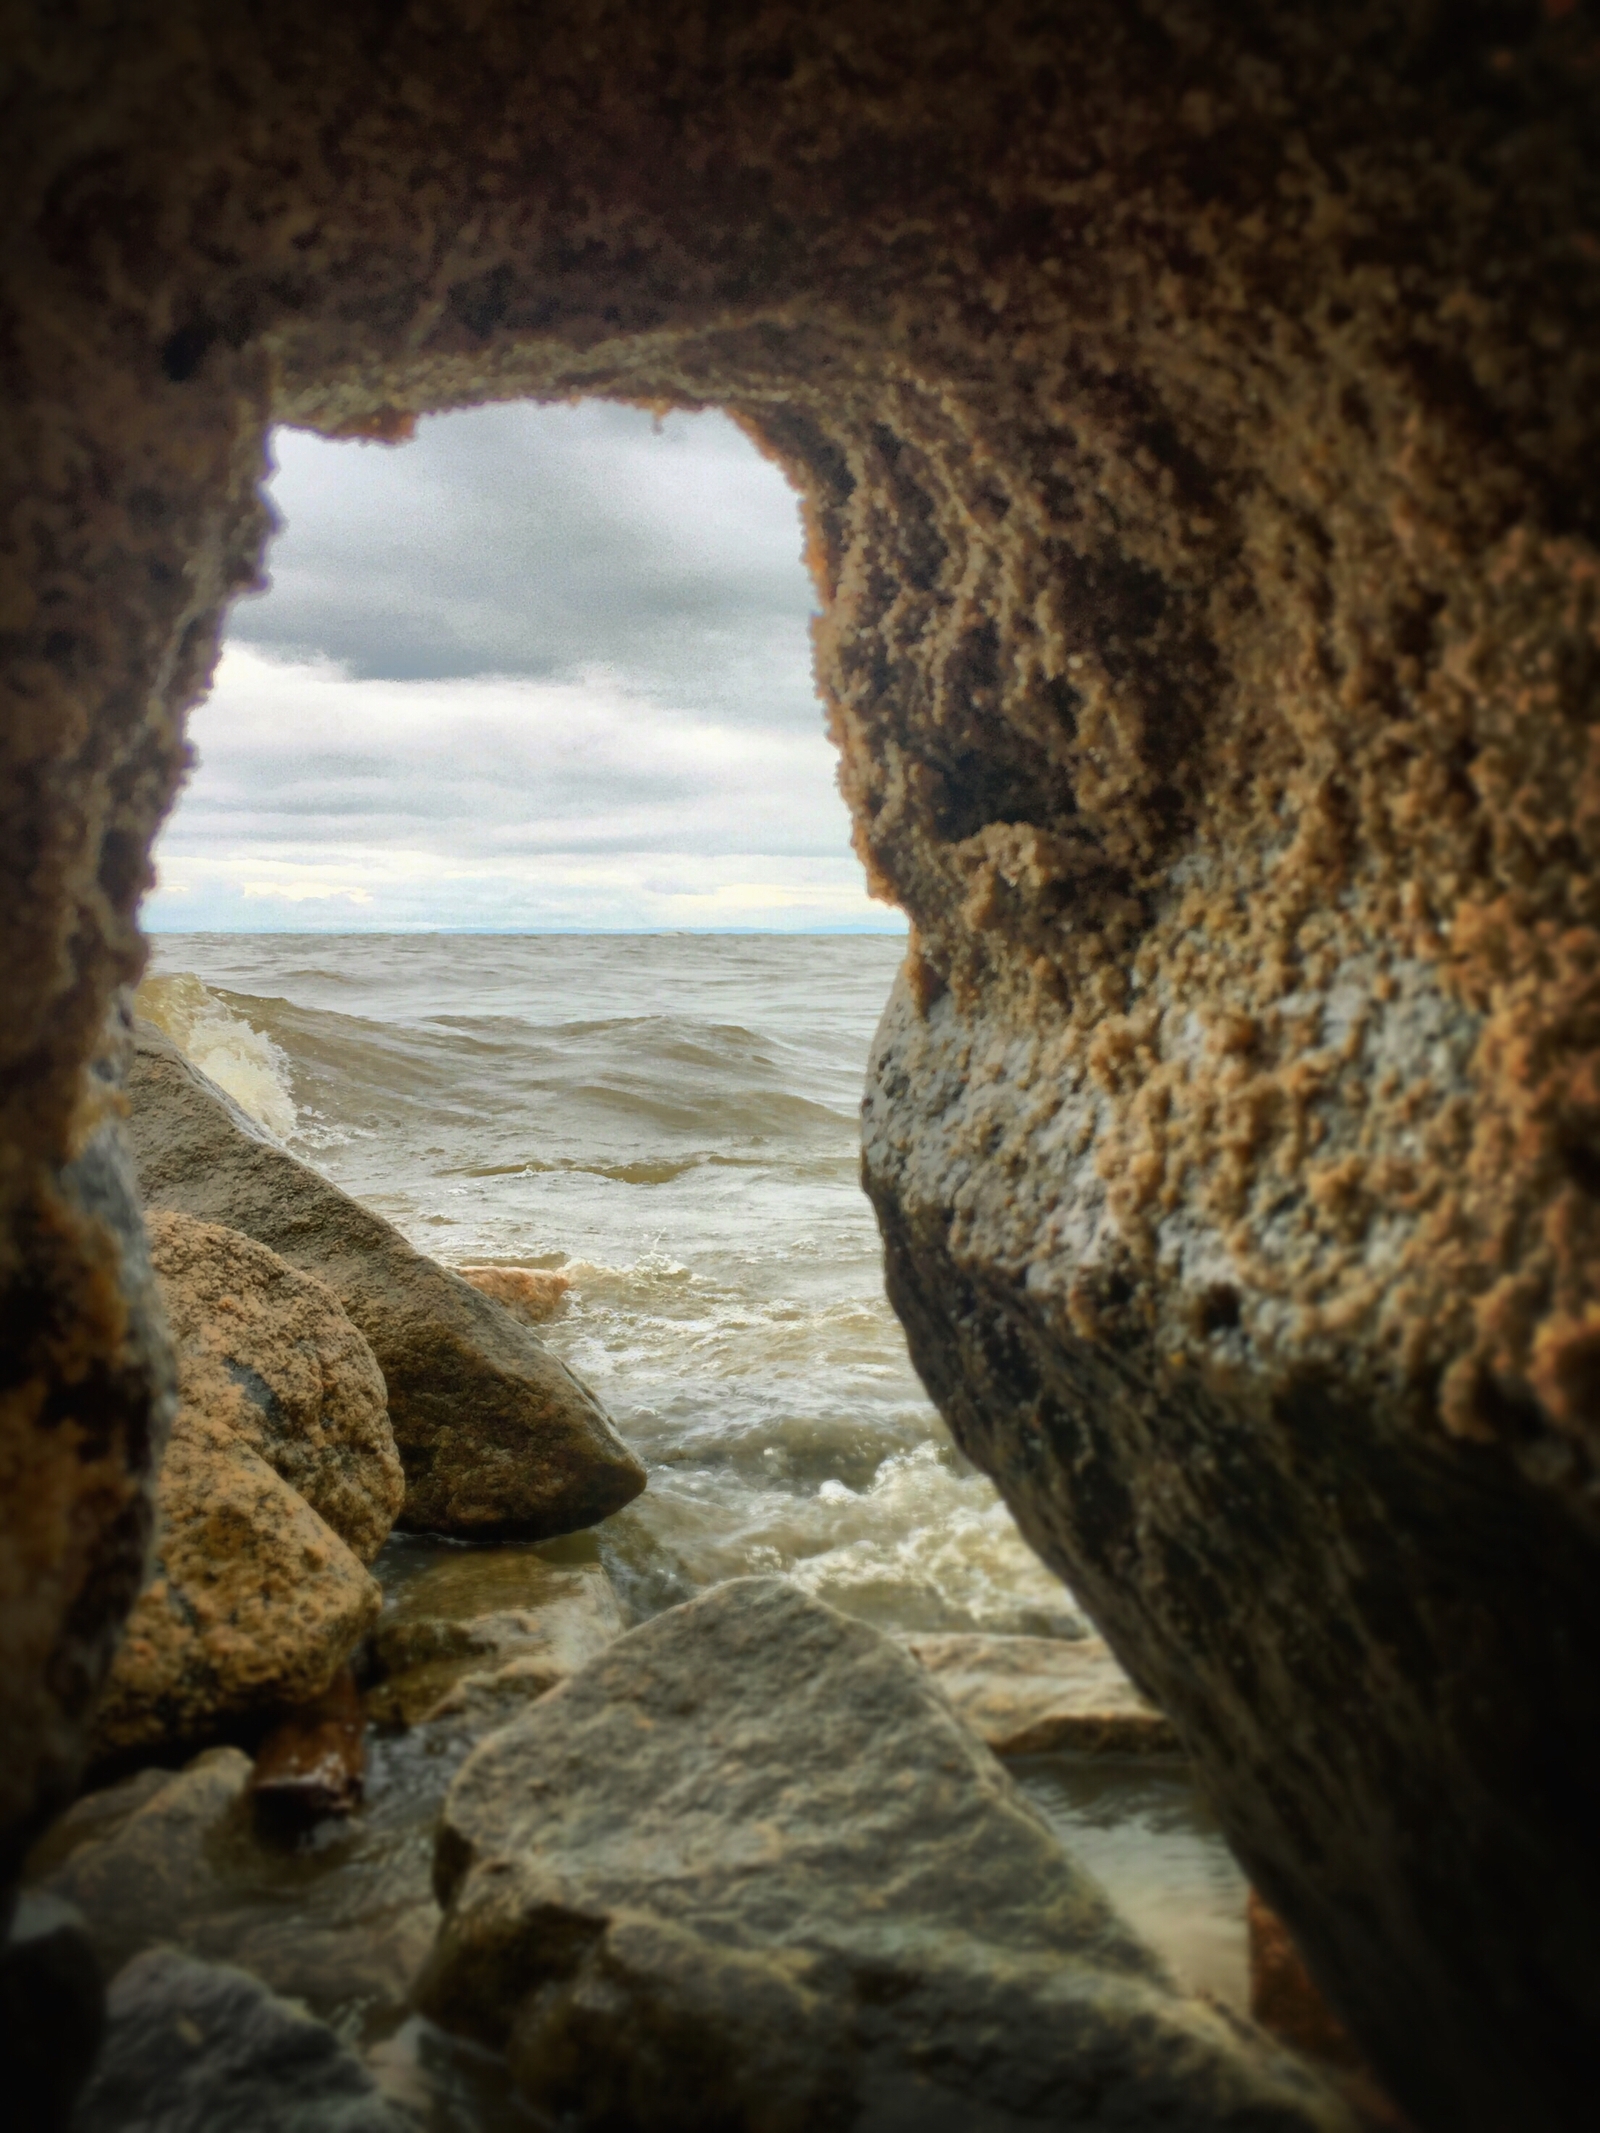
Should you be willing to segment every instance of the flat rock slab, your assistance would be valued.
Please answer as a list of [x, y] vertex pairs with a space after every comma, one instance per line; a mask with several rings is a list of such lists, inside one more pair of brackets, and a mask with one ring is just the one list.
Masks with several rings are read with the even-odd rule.
[[134, 1959], [113, 1981], [108, 1997], [108, 2028], [100, 2057], [73, 2119], [73, 2133], [286, 2133], [414, 2133], [414, 2124], [384, 2101], [367, 2069], [328, 2027], [274, 1996], [258, 1980], [235, 1968], [196, 1961], [171, 1949], [156, 1949]]
[[736, 1580], [633, 1631], [473, 1752], [446, 1798], [435, 1864], [445, 1918], [418, 1999], [437, 2021], [507, 2048], [513, 2072], [533, 2104], [584, 2127], [675, 2133], [808, 2133], [817, 2126], [875, 2133], [1020, 2133], [1024, 2127], [1250, 2129], [1255, 2133], [1345, 2128], [1344, 2110], [1289, 2060], [1209, 2006], [1186, 2000], [903, 1648], [777, 1579]]
[[1023, 1636], [912, 1633], [900, 1639], [938, 1685], [967, 1724], [999, 1755], [1022, 1755], [1068, 1751], [1123, 1754], [1180, 1753], [1178, 1734], [1162, 1713], [1141, 1696], [1101, 1639], [1062, 1640]]
[[504, 1533], [546, 1538], [590, 1525], [618, 1510], [644, 1488], [644, 1469], [616, 1435], [600, 1404], [525, 1325], [499, 1303], [411, 1247], [396, 1229], [275, 1144], [154, 1025], [136, 1019], [128, 1128], [146, 1206], [179, 1210], [241, 1231], [327, 1283], [370, 1345], [387, 1384], [389, 1415], [405, 1472], [404, 1525], [478, 1537]]

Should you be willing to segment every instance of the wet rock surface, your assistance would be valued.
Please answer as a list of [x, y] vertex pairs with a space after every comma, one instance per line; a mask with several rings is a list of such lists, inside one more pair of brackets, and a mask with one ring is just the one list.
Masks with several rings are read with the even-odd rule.
[[1179, 1743], [1170, 1722], [1135, 1689], [1100, 1639], [1076, 1640], [952, 1633], [935, 1635], [906, 1634], [900, 1640], [951, 1702], [962, 1719], [996, 1754], [1031, 1755], [1069, 1750], [1090, 1753], [1175, 1753]]
[[343, 1669], [323, 1696], [278, 1721], [260, 1745], [249, 1785], [258, 1810], [290, 1828], [308, 1826], [326, 1817], [349, 1814], [361, 1804], [365, 1779], [365, 1710], [351, 1669]]
[[368, 1697], [369, 1710], [380, 1723], [410, 1725], [437, 1715], [471, 1719], [479, 1731], [514, 1715], [518, 1707], [563, 1680], [621, 1634], [625, 1625], [615, 1593], [600, 1563], [553, 1564], [537, 1556], [500, 1553], [446, 1558], [410, 1581], [386, 1613], [373, 1641], [373, 1662], [380, 1677]]
[[507, 2046], [514, 2075], [534, 2103], [595, 2127], [800, 2129], [814, 2125], [1003, 2129], [1045, 2124], [1336, 2127], [1343, 2111], [1291, 2065], [1210, 2009], [1186, 2000], [899, 1646], [776, 1580], [738, 1580], [637, 1629], [476, 1750], [449, 1792], [440, 1826], [436, 1875], [447, 1912], [419, 1992], [433, 2018]]
[[553, 1270], [467, 1265], [457, 1269], [462, 1279], [503, 1306], [522, 1323], [533, 1325], [548, 1322], [564, 1309], [571, 1277]]
[[558, 1534], [594, 1523], [632, 1499], [644, 1485], [643, 1470], [615, 1434], [599, 1405], [530, 1331], [493, 1300], [410, 1247], [392, 1227], [272, 1143], [151, 1024], [136, 1024], [137, 1056], [129, 1076], [130, 1132], [146, 1206], [196, 1215], [243, 1231], [329, 1286], [372, 1347], [387, 1386], [389, 1416], [406, 1474], [404, 1524], [477, 1536]]
[[270, 1993], [257, 1979], [229, 1966], [199, 1962], [172, 1949], [157, 1949], [132, 1960], [114, 1979], [109, 1991], [107, 2034], [93, 2074], [71, 2122], [77, 2133], [317, 2133], [408, 2133], [414, 2123], [385, 2103], [365, 2066], [327, 2027]]

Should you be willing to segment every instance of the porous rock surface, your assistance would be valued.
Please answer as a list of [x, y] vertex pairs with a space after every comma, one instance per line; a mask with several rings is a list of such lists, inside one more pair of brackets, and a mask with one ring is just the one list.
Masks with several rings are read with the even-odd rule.
[[404, 1525], [469, 1535], [562, 1533], [596, 1522], [629, 1501], [644, 1485], [643, 1469], [615, 1434], [599, 1404], [525, 1326], [454, 1273], [414, 1250], [391, 1225], [277, 1146], [154, 1025], [135, 1021], [135, 1056], [128, 1078], [130, 1136], [147, 1207], [185, 1211], [241, 1230], [332, 1289], [377, 1358], [387, 1389], [389, 1418], [405, 1472]]
[[275, 1253], [233, 1229], [170, 1212], [156, 1211], [147, 1220], [152, 1260], [178, 1359], [180, 1404], [212, 1415], [261, 1457], [366, 1564], [388, 1537], [404, 1497], [404, 1478], [387, 1415], [384, 1381], [367, 1343], [325, 1283], [293, 1268]]
[[389, 1533], [404, 1485], [384, 1406], [382, 1379], [368, 1347], [325, 1285], [295, 1271], [270, 1251], [233, 1231], [186, 1217], [158, 1213], [151, 1222], [152, 1257], [177, 1352], [179, 1404], [156, 1492], [159, 1520], [153, 1574], [134, 1607], [95, 1718], [95, 1745], [107, 1753], [198, 1737], [253, 1710], [305, 1702], [321, 1694], [378, 1614], [382, 1595], [363, 1567]]
[[273, 1994], [255, 1978], [230, 1966], [206, 1963], [164, 1947], [136, 1957], [114, 1979], [109, 1990], [107, 2034], [93, 2074], [72, 2120], [73, 2133], [127, 2133], [134, 2127], [153, 2133], [408, 2133], [414, 2123], [386, 2102], [362, 2062], [329, 2028]]
[[796, 2133], [818, 2125], [1008, 2133], [1033, 2125], [1336, 2128], [1344, 2114], [1285, 2061], [1202, 2005], [1186, 2001], [898, 1645], [775, 1578], [732, 1581], [634, 1631], [477, 1749], [452, 1786], [441, 1818], [435, 1873], [446, 1916], [418, 1993], [426, 2012], [508, 2049], [514, 2075], [535, 2105], [588, 2126]]
[[818, 672], [869, 877], [915, 920], [906, 996], [877, 1056], [869, 1174], [919, 1362], [959, 1433], [1198, 1756], [1236, 1848], [1398, 2096], [1429, 2128], [1592, 2123], [1600, 1858], [1579, 1769], [1600, 1733], [1589, 1633], [1600, 1594], [1593, 1476], [1600, 1237], [1594, 684], [1600, 268], [1594, 0], [1429, 6], [1406, 0], [1087, 0], [1048, 10], [1024, 0], [663, 0], [132, 6], [93, 16], [9, 0], [0, 27], [3, 357], [0, 820], [0, 1261], [9, 1358], [1, 1396], [4, 1811], [15, 1842], [66, 1781], [139, 1566], [162, 1367], [119, 1286], [113, 1222], [60, 1185], [96, 1114], [88, 1060], [112, 989], [141, 966], [134, 912], [231, 596], [260, 578], [269, 515], [258, 489], [273, 421], [394, 440], [425, 410], [539, 392], [729, 407], [802, 488], [819, 599]]
[[1171, 1753], [1179, 1744], [1169, 1720], [1134, 1688], [1099, 1638], [1069, 1640], [1017, 1635], [906, 1633], [900, 1640], [979, 1738], [1000, 1755], [1021, 1755], [1057, 1752], [1116, 1754]]

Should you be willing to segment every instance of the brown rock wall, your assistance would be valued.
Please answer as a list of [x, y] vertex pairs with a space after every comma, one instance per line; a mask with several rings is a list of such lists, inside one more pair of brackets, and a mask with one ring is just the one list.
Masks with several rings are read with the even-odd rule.
[[967, 1443], [1207, 1764], [1237, 1844], [1401, 2100], [1429, 2125], [1588, 2124], [1598, 1861], [1567, 1775], [1594, 1747], [1597, 1159], [1594, 829], [1600, 33], [1592, 4], [1023, 4], [872, 0], [725, 7], [491, 0], [31, 9], [0, 13], [3, 381], [16, 421], [0, 443], [4, 1016], [0, 1260], [20, 1325], [5, 1456], [27, 1481], [0, 1531], [12, 1675], [1, 1759], [27, 1812], [41, 1711], [62, 1770], [96, 1673], [40, 1690], [41, 1655], [110, 1636], [127, 1584], [94, 1582], [139, 1511], [146, 1402], [134, 1372], [106, 1409], [101, 1493], [40, 1417], [121, 1367], [127, 1320], [103, 1296], [104, 1229], [60, 1214], [50, 1181], [88, 1119], [81, 1073], [112, 982], [135, 973], [144, 852], [181, 769], [181, 713], [205, 683], [224, 600], [259, 569], [266, 423], [396, 437], [412, 413], [487, 397], [586, 391], [733, 410], [803, 486], [819, 589], [818, 668], [865, 863], [917, 922], [908, 993], [880, 1047], [869, 1165], [918, 1359]]

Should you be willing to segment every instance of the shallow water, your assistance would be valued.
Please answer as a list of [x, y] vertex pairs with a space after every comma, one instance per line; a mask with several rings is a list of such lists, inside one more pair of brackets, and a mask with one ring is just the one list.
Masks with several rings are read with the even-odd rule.
[[444, 1262], [563, 1268], [574, 1285], [545, 1337], [601, 1398], [650, 1471], [649, 1492], [603, 1529], [607, 1562], [630, 1614], [642, 1617], [732, 1574], [781, 1570], [844, 1609], [887, 1627], [1039, 1632], [1077, 1626], [1072, 1600], [1026, 1549], [989, 1483], [957, 1456], [916, 1378], [883, 1291], [878, 1233], [859, 1183], [858, 1112], [867, 1048], [903, 950], [895, 936], [265, 936], [160, 936], [140, 1004], [283, 1142]]

